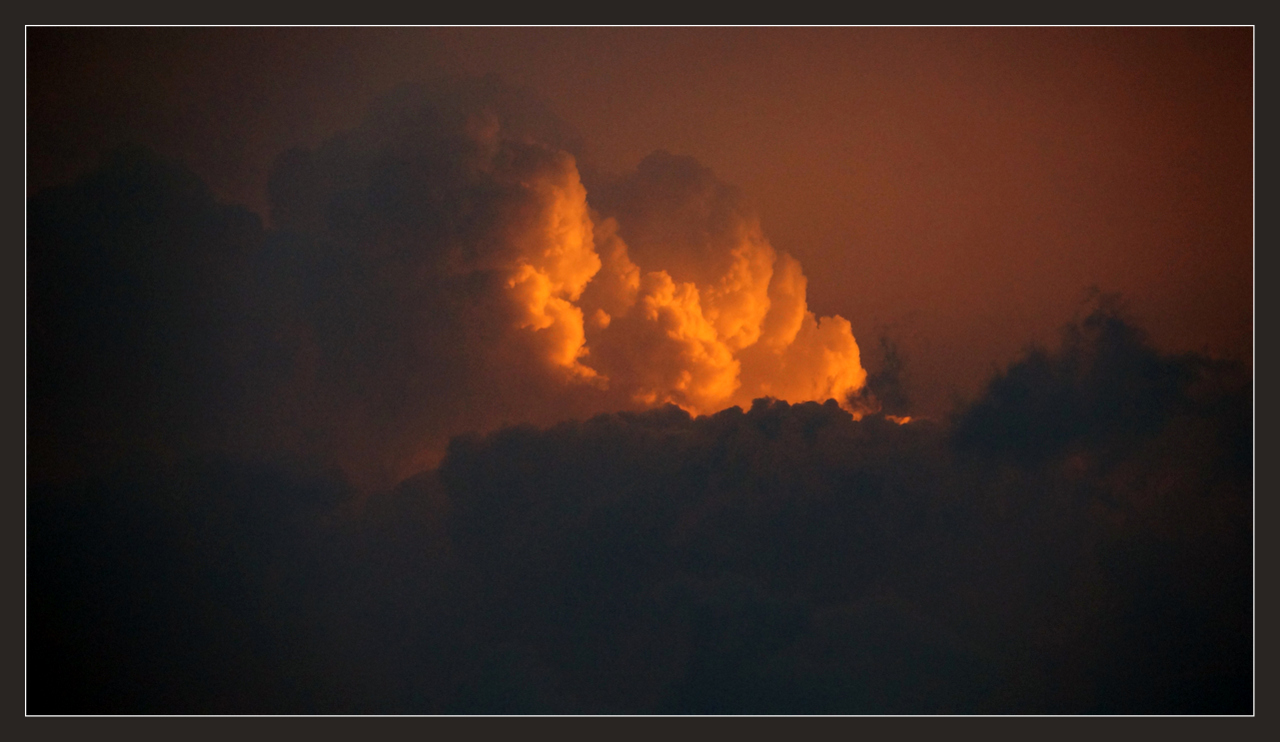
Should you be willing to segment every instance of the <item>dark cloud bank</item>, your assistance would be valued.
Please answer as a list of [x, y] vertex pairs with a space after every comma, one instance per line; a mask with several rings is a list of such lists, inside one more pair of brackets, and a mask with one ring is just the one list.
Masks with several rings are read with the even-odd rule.
[[[615, 388], [577, 381], [571, 362], [538, 365], [559, 336], [523, 334], [497, 286], [536, 203], [514, 184], [559, 171], [576, 140], [537, 105], [492, 84], [401, 93], [358, 130], [310, 152], [285, 153], [274, 173], [272, 227], [244, 209], [218, 204], [190, 172], [141, 150], [121, 150], [75, 184], [38, 193], [29, 200], [28, 712], [48, 713], [1250, 713], [1252, 709], [1252, 396], [1249, 369], [1203, 357], [1162, 355], [1105, 300], [1067, 326], [1059, 349], [1031, 349], [949, 419], [897, 425], [879, 413], [909, 414], [895, 352], [854, 401], [791, 404], [767, 398], [698, 418], [673, 405], [644, 410]], [[602, 206], [624, 202], [643, 212], [645, 182], [682, 182], [705, 197], [653, 234], [742, 231], [731, 196], [688, 160], [658, 155], [629, 178], [599, 184]], [[405, 479], [416, 451], [457, 434], [440, 463]], [[623, 237], [649, 251], [644, 223], [618, 208]], [[508, 138], [490, 139], [475, 107], [503, 111]]]

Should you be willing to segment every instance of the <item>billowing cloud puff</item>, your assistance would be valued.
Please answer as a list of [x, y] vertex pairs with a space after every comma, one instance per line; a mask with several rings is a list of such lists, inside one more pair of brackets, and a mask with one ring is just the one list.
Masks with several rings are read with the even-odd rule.
[[657, 152], [643, 160], [634, 173], [605, 185], [591, 203], [617, 222], [609, 234], [610, 259], [602, 271], [601, 284], [614, 288], [588, 294], [585, 299], [626, 317], [588, 336], [597, 365], [612, 381], [646, 404], [674, 403], [693, 413], [707, 414], [732, 405], [747, 406], [757, 397], [771, 396], [792, 401], [844, 400], [866, 382], [849, 322], [839, 317], [818, 319], [807, 309], [804, 275], [797, 260], [776, 251], [764, 236], [757, 218], [744, 208], [740, 196], [691, 158]]
[[760, 342], [743, 353], [744, 394], [753, 398], [767, 396], [783, 399], [822, 400], [833, 398], [844, 402], [865, 385], [867, 375], [860, 362], [860, 352], [848, 321], [840, 316], [817, 318], [807, 309], [805, 300], [806, 280], [797, 261], [782, 253], [770, 289], [772, 307]]
[[337, 450], [377, 450], [397, 477], [430, 463], [449, 435], [506, 422], [547, 422], [573, 414], [674, 404], [699, 415], [768, 395], [792, 401], [843, 399], [866, 379], [848, 322], [838, 317], [817, 319], [806, 307], [803, 274], [797, 261], [773, 249], [739, 195], [690, 158], [655, 152], [630, 174], [604, 181], [590, 194], [581, 181], [570, 137], [547, 135], [556, 128], [511, 103], [512, 94], [495, 88], [486, 93], [446, 87], [403, 91], [385, 102], [362, 127], [311, 150], [284, 155], [272, 178], [273, 226], [299, 240], [302, 258], [294, 263], [300, 283], [318, 286], [308, 309], [320, 346], [318, 372], [348, 431]]
[[[43, 222], [46, 207], [37, 207], [33, 239], [114, 261], [141, 260], [210, 287], [183, 293], [176, 283], [148, 286], [160, 273], [147, 268], [117, 285], [103, 316], [126, 312], [138, 297], [167, 296], [157, 319], [216, 313], [216, 334], [194, 328], [168, 344], [209, 351], [200, 372], [220, 377], [217, 438], [334, 462], [366, 488], [386, 485], [435, 464], [452, 434], [522, 422], [542, 424], [598, 412], [676, 404], [692, 414], [708, 414], [767, 395], [792, 402], [843, 400], [865, 383], [857, 344], [846, 319], [815, 316], [808, 308], [800, 263], [772, 246], [741, 196], [691, 158], [655, 152], [626, 175], [600, 178], [589, 193], [580, 176], [574, 135], [532, 101], [494, 81], [451, 81], [401, 89], [378, 103], [362, 124], [311, 149], [294, 149], [280, 156], [270, 178], [270, 224], [197, 250], [155, 239], [157, 233], [196, 245], [203, 222], [233, 214], [203, 193], [199, 205], [174, 212], [172, 194], [151, 187], [130, 202], [111, 201], [110, 192], [128, 192], [134, 180], [170, 182], [144, 171], [182, 170], [148, 156], [109, 165], [73, 197], [98, 201], [106, 216], [78, 226]], [[183, 439], [157, 426], [147, 436], [170, 445]], [[211, 351], [213, 340], [231, 349]]]

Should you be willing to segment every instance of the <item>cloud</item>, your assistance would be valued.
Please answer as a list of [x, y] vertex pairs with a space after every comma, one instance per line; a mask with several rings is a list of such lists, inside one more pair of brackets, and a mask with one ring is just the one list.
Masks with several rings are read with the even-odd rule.
[[[829, 713], [1248, 713], [1251, 701], [1251, 473], [1248, 378], [1230, 366], [1158, 354], [1118, 315], [1101, 311], [1074, 325], [1062, 350], [1039, 350], [1014, 364], [952, 424], [925, 421], [900, 426], [875, 413], [856, 419], [834, 401], [795, 404], [765, 399], [698, 418], [674, 405], [458, 437], [439, 468], [363, 499], [335, 478], [300, 469], [229, 461], [120, 471], [110, 477], [33, 489], [30, 513], [32, 709], [45, 711]], [[1098, 364], [1072, 377], [1073, 392], [1089, 399], [1127, 398], [1145, 369], [1196, 369], [1148, 400], [1138, 427], [1115, 420], [1027, 456], [973, 443], [1002, 441], [1012, 425], [1053, 425], [1061, 377], [1029, 374], [1025, 368], [1081, 369], [1077, 359], [1146, 358], [1146, 362]], [[1023, 406], [1004, 404], [1006, 378], [1020, 378]]]
[[280, 158], [273, 175], [271, 224], [215, 200], [187, 170], [139, 149], [117, 152], [77, 183], [29, 199], [30, 313], [29, 680], [34, 713], [187, 712], [825, 712], [1249, 713], [1252, 687], [1252, 380], [1247, 369], [1193, 355], [1166, 356], [1106, 302], [1066, 329], [1060, 349], [1031, 349], [950, 420], [894, 423], [903, 409], [893, 363], [868, 380], [848, 321], [811, 312], [801, 264], [772, 246], [739, 195], [691, 158], [655, 152], [630, 173], [581, 183], [573, 134], [528, 99], [491, 80], [399, 90], [355, 130]]
[[[390, 417], [368, 414], [352, 422], [382, 449], [402, 451], [390, 466], [401, 476], [431, 461], [421, 450], [441, 451], [448, 434], [517, 421], [541, 423], [606, 410], [647, 408], [673, 402], [694, 413], [710, 413], [767, 394], [796, 401], [842, 399], [866, 378], [848, 322], [838, 317], [817, 319], [805, 307], [803, 273], [794, 259], [773, 249], [737, 194], [694, 160], [656, 152], [629, 175], [603, 179], [597, 195], [584, 189], [567, 138], [548, 142], [549, 124], [534, 125], [509, 111], [510, 92], [445, 87], [404, 90], [381, 106], [363, 127], [310, 151], [284, 155], [273, 177], [273, 224], [308, 243], [307, 252], [338, 263], [336, 282], [323, 288], [322, 302], [344, 302], [317, 323], [319, 336], [341, 340], [320, 350], [321, 363], [338, 365], [329, 375], [344, 380], [362, 376], [347, 363], [376, 368], [374, 384], [396, 400]], [[354, 335], [382, 334], [386, 347], [365, 349]], [[329, 395], [365, 405], [367, 388]], [[466, 377], [438, 367], [444, 359]], [[431, 382], [410, 387], [414, 376]]]
[[344, 464], [352, 470], [383, 470], [393, 481], [419, 469], [453, 432], [506, 420], [546, 420], [573, 384], [592, 385], [597, 374], [581, 361], [586, 354], [582, 310], [574, 304], [602, 264], [594, 248], [593, 226], [572, 154], [536, 137], [556, 130], [558, 125], [511, 102], [520, 96], [494, 83], [477, 88], [443, 84], [435, 89], [406, 88], [382, 103], [360, 128], [326, 142], [314, 151], [295, 151], [282, 156], [272, 176], [273, 223], [294, 245], [283, 259], [292, 278], [304, 289], [301, 313], [315, 339], [316, 379], [335, 421], [307, 421], [317, 429], [345, 428], [331, 448], [336, 451], [363, 450]]
[[817, 318], [807, 310], [804, 273], [796, 259], [773, 248], [736, 190], [722, 183], [694, 159], [659, 151], [643, 159], [634, 172], [601, 185], [591, 202], [612, 223], [610, 251], [613, 257], [601, 285], [618, 287], [586, 295], [588, 300], [613, 307], [608, 326], [600, 327], [591, 343], [596, 361], [610, 379], [628, 389], [632, 398], [648, 404], [674, 403], [695, 414], [706, 414], [765, 395], [795, 401], [843, 399], [866, 381], [849, 323], [841, 317]]
[[[1209, 403], [1203, 395], [1241, 394], [1242, 381], [1197, 355], [1165, 356], [1150, 346], [1141, 330], [1126, 322], [1113, 297], [1092, 308], [1083, 319], [1064, 328], [1059, 352], [1033, 347], [1024, 358], [991, 380], [981, 400], [963, 413], [955, 426], [956, 445], [986, 455], [1030, 462], [1060, 455], [1074, 447], [1126, 447], [1136, 445], [1162, 430], [1172, 417]], [[1232, 384], [1236, 390], [1230, 393], [1222, 384]]]
[[[542, 430], [519, 428], [455, 442], [439, 473], [451, 502], [450, 535], [459, 555], [520, 620], [492, 628], [495, 641], [529, 637], [557, 678], [575, 678], [573, 631], [646, 636], [647, 710], [704, 712], [1050, 712], [1193, 713], [1248, 708], [1250, 680], [1250, 460], [1239, 448], [1250, 397], [1238, 369], [1157, 353], [1117, 314], [1103, 309], [1072, 326], [1062, 350], [1033, 352], [995, 380], [989, 393], [958, 416], [955, 427], [924, 421], [901, 426], [874, 414], [857, 420], [833, 403], [792, 405], [760, 399], [752, 407], [694, 419], [676, 410], [603, 416]], [[1100, 423], [1061, 448], [1011, 460], [971, 444], [979, 425], [995, 441], [1012, 425], [1052, 426], [1057, 408], [1005, 406], [1001, 378], [1021, 377], [1027, 367], [1075, 368], [1083, 356], [1098, 364], [1072, 382], [1085, 399], [1127, 400], [1147, 411], [1138, 423]], [[1058, 395], [1061, 379], [1049, 377], [1022, 387], [1031, 399]], [[623, 704], [603, 686], [594, 686], [601, 704]]]
[[111, 153], [101, 167], [74, 184], [33, 194], [28, 205], [28, 254], [30, 447], [35, 475], [76, 476], [139, 454], [177, 456], [230, 443], [219, 435], [231, 414], [246, 402], [240, 391], [255, 377], [271, 373], [268, 367], [244, 363], [250, 350], [241, 342], [249, 318], [243, 298], [254, 260], [266, 237], [257, 217], [244, 209], [215, 203], [208, 189], [187, 170], [136, 147]]
[[400, 89], [380, 100], [363, 123], [316, 146], [283, 153], [272, 170], [270, 228], [243, 210], [215, 203], [203, 184], [181, 166], [140, 150], [120, 151], [76, 185], [37, 194], [31, 204], [36, 364], [52, 386], [38, 390], [41, 457], [64, 451], [59, 467], [120, 456], [119, 449], [263, 453], [337, 462], [365, 492], [384, 487], [438, 462], [450, 435], [520, 422], [543, 424], [598, 412], [676, 404], [695, 414], [712, 413], [766, 395], [793, 401], [844, 399], [866, 380], [850, 325], [841, 317], [816, 318], [806, 307], [805, 278], [797, 260], [774, 249], [740, 196], [693, 159], [658, 152], [589, 195], [578, 172], [576, 136], [528, 96], [492, 80], [450, 80]]

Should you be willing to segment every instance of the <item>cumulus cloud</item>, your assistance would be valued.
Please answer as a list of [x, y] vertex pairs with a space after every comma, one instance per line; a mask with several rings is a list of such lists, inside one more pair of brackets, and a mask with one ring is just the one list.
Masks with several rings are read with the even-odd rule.
[[[808, 308], [800, 263], [772, 246], [739, 195], [691, 158], [655, 152], [630, 173], [602, 180], [590, 194], [579, 176], [575, 136], [534, 101], [494, 80], [448, 80], [399, 90], [378, 103], [362, 125], [311, 148], [286, 151], [272, 171], [270, 227], [243, 211], [218, 204], [186, 169], [141, 151], [121, 152], [76, 186], [38, 194], [31, 205], [36, 327], [40, 378], [69, 380], [39, 397], [76, 415], [105, 399], [120, 441], [145, 418], [157, 421], [135, 437], [184, 450], [265, 450], [336, 462], [368, 491], [387, 485], [437, 462], [452, 434], [520, 422], [543, 424], [602, 411], [675, 405], [705, 415], [766, 395], [793, 401], [844, 399], [866, 380], [849, 322], [839, 317], [816, 317]], [[82, 341], [105, 321], [137, 339]], [[88, 369], [123, 365], [119, 385]], [[132, 383], [131, 399], [149, 399], [132, 409], [117, 397]], [[179, 422], [177, 412], [194, 408], [210, 413]], [[102, 349], [95, 359], [71, 359], [95, 346]], [[194, 430], [219, 440], [185, 441]], [[181, 356], [184, 369], [159, 371]], [[68, 443], [50, 438], [49, 452]]]
[[[702, 415], [768, 394], [793, 401], [843, 399], [866, 379], [848, 321], [836, 317], [818, 319], [806, 308], [804, 275], [795, 259], [773, 249], [739, 195], [691, 158], [654, 153], [631, 174], [603, 179], [598, 194], [585, 191], [567, 139], [547, 140], [548, 123], [537, 126], [509, 112], [511, 93], [445, 88], [404, 90], [371, 117], [365, 126], [311, 151], [288, 154], [273, 175], [273, 223], [312, 242], [308, 249], [333, 255], [361, 285], [335, 287], [331, 295], [363, 293], [359, 305], [343, 305], [339, 322], [356, 322], [378, 302], [389, 306], [368, 324], [410, 350], [389, 364], [381, 353], [372, 365], [438, 379], [431, 389], [405, 387], [384, 371], [378, 380], [399, 398], [403, 448], [441, 446], [445, 435], [504, 421], [548, 422], [569, 412], [646, 408], [671, 403]], [[469, 369], [461, 385], [437, 373], [428, 354]], [[426, 397], [457, 400], [457, 409], [432, 413], [412, 408], [438, 406]], [[393, 312], [417, 318], [401, 334]], [[453, 296], [447, 308], [438, 305], [441, 296]], [[349, 352], [346, 337], [336, 353]]]
[[841, 317], [816, 318], [806, 305], [806, 280], [797, 260], [774, 249], [762, 232], [758, 218], [744, 206], [741, 196], [693, 159], [659, 151], [644, 159], [633, 173], [602, 185], [591, 204], [616, 225], [610, 229], [610, 261], [600, 291], [586, 298], [612, 308], [608, 327], [600, 327], [592, 341], [598, 365], [636, 400], [649, 404], [673, 403], [695, 414], [707, 414], [766, 395], [793, 401], [844, 399], [863, 385], [866, 377], [849, 323]]

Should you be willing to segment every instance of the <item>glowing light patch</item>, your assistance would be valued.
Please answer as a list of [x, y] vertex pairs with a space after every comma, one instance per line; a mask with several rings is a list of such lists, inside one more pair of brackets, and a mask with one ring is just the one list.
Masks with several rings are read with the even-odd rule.
[[846, 397], [865, 386], [866, 376], [850, 323], [840, 316], [817, 317], [807, 308], [807, 282], [798, 260], [771, 247], [754, 218], [744, 219], [718, 236], [708, 235], [703, 249], [673, 253], [687, 277], [691, 260], [696, 281], [675, 280], [665, 265], [636, 265], [614, 219], [602, 219], [592, 213], [574, 161], [566, 152], [543, 158], [540, 169], [519, 174], [526, 207], [510, 242], [516, 253], [508, 264], [505, 288], [515, 310], [515, 327], [533, 333], [546, 364], [567, 371], [568, 382], [589, 382], [612, 391], [628, 406], [678, 405], [692, 414], [708, 414], [767, 395], [794, 403], [834, 399], [856, 416]]

